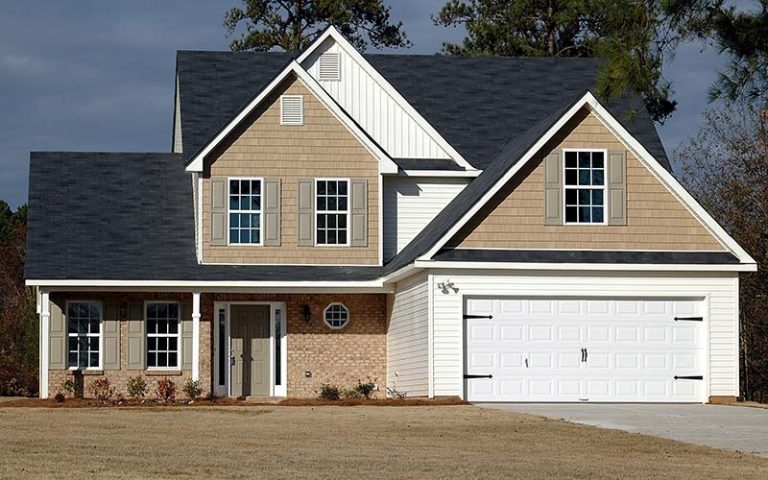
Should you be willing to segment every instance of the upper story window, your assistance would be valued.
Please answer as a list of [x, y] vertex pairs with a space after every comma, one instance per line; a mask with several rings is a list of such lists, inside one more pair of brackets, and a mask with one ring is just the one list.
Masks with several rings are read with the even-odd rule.
[[605, 224], [605, 210], [605, 152], [599, 150], [591, 151], [581, 150], [575, 151], [566, 149], [564, 162], [565, 172], [564, 180], [565, 200], [565, 224]]
[[349, 187], [349, 179], [317, 179], [316, 184], [316, 245], [348, 245]]
[[249, 178], [230, 178], [229, 183], [229, 244], [234, 245], [242, 244], [247, 245], [257, 245], [261, 243], [262, 180]]
[[146, 304], [147, 334], [147, 368], [179, 368], [179, 337], [180, 333], [179, 304], [174, 302], [156, 302]]
[[102, 314], [101, 304], [97, 302], [70, 302], [67, 306], [68, 340], [68, 366], [72, 369], [100, 369], [101, 326]]

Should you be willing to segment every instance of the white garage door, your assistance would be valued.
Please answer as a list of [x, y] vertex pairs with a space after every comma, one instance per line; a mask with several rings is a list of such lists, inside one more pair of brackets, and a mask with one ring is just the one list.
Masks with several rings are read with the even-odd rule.
[[705, 327], [702, 318], [702, 302], [697, 300], [571, 299], [469, 298], [465, 306], [465, 393], [469, 401], [601, 402], [704, 402], [705, 349]]

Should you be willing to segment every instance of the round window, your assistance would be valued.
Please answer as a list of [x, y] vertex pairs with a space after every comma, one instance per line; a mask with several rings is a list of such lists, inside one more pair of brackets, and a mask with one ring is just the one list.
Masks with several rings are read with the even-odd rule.
[[331, 329], [340, 329], [345, 327], [349, 321], [349, 311], [345, 305], [338, 303], [334, 303], [327, 307], [324, 312], [324, 321]]

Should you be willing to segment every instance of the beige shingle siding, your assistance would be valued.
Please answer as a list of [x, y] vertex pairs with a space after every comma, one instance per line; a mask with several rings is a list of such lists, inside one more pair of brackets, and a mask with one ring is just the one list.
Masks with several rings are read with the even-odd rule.
[[519, 173], [481, 213], [484, 217], [468, 225], [450, 244], [461, 248], [576, 249], [646, 250], [683, 250], [724, 251], [723, 247], [702, 225], [653, 175], [640, 161], [627, 150], [627, 226], [606, 226], [544, 225], [544, 184], [543, 158], [550, 150], [569, 148], [595, 148], [611, 150], [625, 150], [624, 145], [593, 115], [585, 111], [577, 115], [549, 145]]
[[[289, 80], [268, 99], [247, 122], [251, 122], [207, 164], [203, 186], [203, 263], [340, 264], [379, 265], [379, 229], [378, 206], [379, 198], [378, 161], [328, 109], [298, 80]], [[211, 191], [210, 180], [211, 176], [235, 177], [246, 176], [282, 179], [281, 246], [210, 246], [210, 211]], [[297, 242], [297, 196], [299, 179], [322, 177], [365, 179], [368, 183], [368, 243], [366, 247], [298, 247]], [[279, 98], [281, 94], [304, 95], [304, 126], [280, 126], [280, 105]]]

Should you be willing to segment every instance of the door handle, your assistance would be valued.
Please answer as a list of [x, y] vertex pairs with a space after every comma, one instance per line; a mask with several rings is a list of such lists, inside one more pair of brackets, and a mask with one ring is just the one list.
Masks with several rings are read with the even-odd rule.
[[581, 348], [581, 362], [585, 362], [585, 348]]
[[588, 349], [586, 348], [584, 348], [584, 362], [587, 362], [588, 360]]
[[525, 367], [528, 368], [529, 368], [529, 362], [527, 358], [525, 360]]

